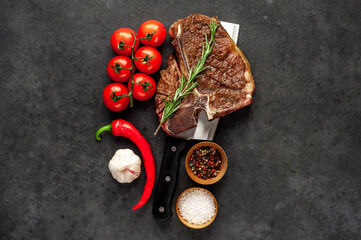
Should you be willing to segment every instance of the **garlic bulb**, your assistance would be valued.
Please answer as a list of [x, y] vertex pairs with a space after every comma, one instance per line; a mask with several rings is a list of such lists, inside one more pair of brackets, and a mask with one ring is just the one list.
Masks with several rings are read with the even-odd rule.
[[141, 172], [141, 159], [130, 149], [120, 149], [115, 152], [115, 154], [109, 163], [109, 169], [112, 175], [112, 177], [121, 183], [130, 183], [137, 178], [138, 178]]

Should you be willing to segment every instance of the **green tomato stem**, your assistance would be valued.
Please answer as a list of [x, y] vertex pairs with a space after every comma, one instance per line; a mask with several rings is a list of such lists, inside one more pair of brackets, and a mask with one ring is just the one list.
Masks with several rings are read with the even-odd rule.
[[[145, 37], [141, 38], [136, 38], [136, 36], [133, 32], [134, 40], [132, 46], [128, 45], [124, 43], [123, 46], [124, 47], [129, 47], [131, 50], [131, 67], [129, 68], [122, 68], [120, 69], [125, 69], [130, 71], [131, 76], [130, 78], [131, 86], [128, 94], [120, 96], [116, 96], [116, 100], [115, 98], [113, 99], [111, 94], [111, 98], [116, 101], [120, 100], [123, 97], [129, 97], [130, 101], [130, 107], [133, 107], [133, 87], [135, 83], [134, 82], [134, 75], [133, 71], [134, 67], [134, 60], [139, 59], [147, 60], [148, 59], [143, 57], [137, 58], [135, 58], [134, 55], [134, 48], [137, 40], [148, 39], [148, 41], [150, 40], [155, 32], [153, 32], [153, 33]], [[96, 135], [99, 142], [100, 140], [99, 134]], [[112, 67], [116, 69], [116, 66], [110, 66]], [[102, 128], [98, 130], [98, 131], [102, 129]]]
[[135, 42], [134, 40], [133, 47], [131, 49], [131, 69], [130, 71], [131, 75], [130, 79], [131, 83], [131, 86], [129, 92], [130, 103], [130, 107], [133, 107], [133, 87], [134, 83], [133, 80], [134, 73], [133, 75], [134, 61], [134, 46]]

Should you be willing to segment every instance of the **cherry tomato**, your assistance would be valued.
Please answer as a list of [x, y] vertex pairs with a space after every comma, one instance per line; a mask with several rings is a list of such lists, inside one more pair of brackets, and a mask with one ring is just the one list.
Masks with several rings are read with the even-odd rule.
[[[131, 54], [131, 48], [124, 46], [124, 44], [129, 45], [127, 46], [132, 46], [134, 42], [134, 36], [136, 36], [136, 32], [134, 30], [127, 28], [120, 28], [113, 33], [110, 40], [113, 51], [118, 54], [123, 55], [130, 56]], [[134, 47], [134, 52], [138, 49], [139, 45], [139, 40], [137, 40]]]
[[114, 83], [110, 84], [104, 89], [103, 94], [103, 100], [106, 107], [110, 110], [116, 112], [122, 111], [122, 110], [126, 109], [130, 102], [129, 97], [119, 97], [122, 95], [128, 94], [129, 92], [127, 88], [127, 87], [120, 83]]
[[144, 39], [140, 40], [142, 44], [149, 46], [156, 47], [157, 47], [163, 44], [165, 40], [166, 36], [166, 30], [163, 24], [158, 21], [154, 20], [148, 20], [141, 25], [138, 30], [138, 38], [141, 38], [146, 37], [152, 34], [153, 34], [150, 40], [146, 39]]
[[162, 58], [161, 55], [158, 50], [152, 47], [146, 46], [140, 47], [133, 57], [137, 58], [147, 58], [145, 59], [135, 59], [134, 61], [135, 65], [140, 72], [148, 74], [152, 74], [156, 72], [160, 67], [162, 62]]
[[[145, 74], [141, 73], [138, 73], [133, 76], [133, 80], [134, 84], [133, 85], [133, 98], [141, 101], [149, 100], [155, 94], [156, 88], [156, 84], [153, 78]], [[128, 86], [129, 91], [131, 87], [131, 81], [129, 81]]]
[[[125, 82], [129, 80], [131, 76], [131, 74], [130, 70], [122, 69], [120, 68], [131, 68], [131, 60], [129, 57], [123, 56], [116, 56], [110, 60], [107, 66], [107, 72], [110, 79], [116, 82]], [[134, 67], [133, 69], [133, 74], [134, 72]]]

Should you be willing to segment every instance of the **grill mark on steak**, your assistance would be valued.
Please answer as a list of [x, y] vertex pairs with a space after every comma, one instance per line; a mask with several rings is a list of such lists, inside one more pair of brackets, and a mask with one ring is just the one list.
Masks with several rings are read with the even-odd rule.
[[[254, 89], [254, 83], [249, 64], [247, 60], [221, 25], [217, 29], [215, 37], [215, 43], [211, 53], [208, 57], [205, 64], [208, 68], [202, 72], [200, 77], [197, 78], [198, 85], [194, 90], [195, 93], [184, 98], [179, 108], [171, 119], [165, 122], [162, 127], [165, 132], [169, 135], [177, 134], [196, 126], [199, 112], [203, 110], [207, 112], [208, 120], [210, 120], [220, 117], [246, 106], [252, 103], [252, 96]], [[172, 44], [175, 49], [176, 53], [169, 56], [168, 61], [168, 68], [161, 72], [161, 77], [158, 84], [155, 102], [156, 112], [160, 121], [164, 105], [163, 99], [172, 98], [179, 85], [181, 75], [188, 79], [189, 75], [189, 70], [195, 66], [202, 54], [202, 48], [205, 41], [205, 34], [210, 38], [210, 30], [208, 25], [213, 21], [220, 25], [218, 19], [208, 17], [203, 15], [195, 14], [179, 20], [172, 25], [169, 30], [169, 34], [173, 38]]]

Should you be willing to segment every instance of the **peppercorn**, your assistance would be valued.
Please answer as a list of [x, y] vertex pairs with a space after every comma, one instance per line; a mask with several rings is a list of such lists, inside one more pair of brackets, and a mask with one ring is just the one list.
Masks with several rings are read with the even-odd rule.
[[204, 146], [206, 147], [199, 147], [193, 151], [189, 161], [189, 166], [192, 170], [193, 173], [198, 177], [204, 179], [212, 178], [217, 176], [220, 170], [221, 166], [221, 157], [220, 153], [217, 149], [210, 147]]

